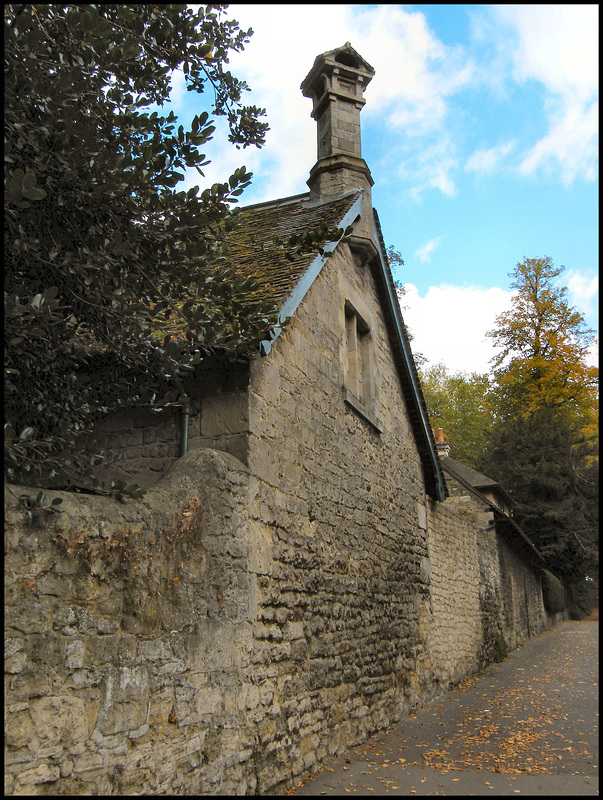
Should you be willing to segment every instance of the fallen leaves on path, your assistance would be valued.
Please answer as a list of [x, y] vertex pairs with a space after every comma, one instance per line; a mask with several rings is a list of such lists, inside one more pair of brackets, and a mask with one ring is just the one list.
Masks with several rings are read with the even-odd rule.
[[[495, 670], [471, 676], [441, 700], [410, 719], [406, 730], [403, 722], [367, 742], [354, 753], [364, 760], [360, 781], [350, 783], [345, 792], [356, 792], [361, 785], [364, 795], [373, 788], [359, 782], [369, 774], [384, 788], [377, 793], [387, 793], [400, 787], [407, 767], [418, 766], [444, 773], [472, 770], [507, 774], [513, 779], [519, 774], [589, 774], [597, 770], [598, 744], [592, 709], [593, 688], [598, 682], [598, 658], [591, 642], [587, 646], [579, 634], [561, 632], [541, 663], [523, 662], [525, 666], [516, 668], [512, 681]], [[484, 780], [484, 790], [494, 790], [492, 784]], [[413, 787], [408, 794], [417, 793]]]
[[[466, 769], [483, 770], [513, 774], [552, 774], [561, 772], [583, 774], [584, 764], [597, 764], [598, 748], [591, 731], [575, 709], [585, 708], [586, 698], [592, 698], [593, 684], [597, 684], [597, 661], [590, 650], [584, 650], [582, 636], [571, 631], [560, 635], [547, 656], [546, 664], [530, 663], [516, 669], [517, 679], [510, 685], [506, 681], [492, 683], [498, 673], [494, 671], [486, 681], [483, 673], [471, 676], [456, 687], [445, 699], [424, 712], [422, 726], [439, 725], [442, 733], [431, 734], [429, 745], [423, 732], [417, 742], [397, 741], [390, 752], [412, 753], [408, 764], [431, 768], [444, 773]], [[438, 722], [438, 715], [446, 705], [449, 711], [447, 722]], [[451, 702], [455, 703], [456, 712], [450, 714]], [[382, 752], [373, 750], [374, 757]]]

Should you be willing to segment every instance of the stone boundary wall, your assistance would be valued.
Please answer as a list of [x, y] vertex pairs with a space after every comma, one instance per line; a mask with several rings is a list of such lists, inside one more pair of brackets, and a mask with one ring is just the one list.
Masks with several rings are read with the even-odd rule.
[[[512, 647], [526, 634], [534, 613], [522, 618], [529, 578], [520, 561], [486, 537], [463, 503], [426, 501], [421, 465], [371, 270], [355, 260], [345, 245], [330, 258], [266, 358], [252, 361], [250, 372], [198, 399], [190, 427], [190, 452], [179, 460], [180, 413], [121, 415], [100, 425], [96, 436], [126, 447], [125, 479], [151, 487], [140, 503], [64, 492], [64, 513], [28, 525], [21, 505], [7, 492], [7, 793], [12, 794], [267, 794], [285, 790], [297, 779], [404, 716], [488, 661], [499, 627]], [[356, 309], [370, 328], [367, 356], [375, 384], [357, 406], [346, 401], [351, 362], [345, 333], [347, 305]]]
[[[98, 422], [85, 444], [85, 451], [91, 454], [103, 449], [106, 454], [106, 464], [94, 468], [93, 472], [107, 489], [112, 481], [121, 481], [129, 485], [135, 483], [146, 489], [153, 487], [181, 456], [183, 436], [183, 412], [180, 406], [157, 412], [146, 409], [122, 410]], [[191, 451], [202, 447], [229, 453], [245, 464], [248, 460], [249, 435], [248, 398], [245, 390], [235, 389], [229, 391], [223, 389], [212, 395], [191, 401], [186, 448]]]
[[14, 496], [28, 490], [8, 485], [5, 495], [5, 792], [9, 794], [139, 794], [254, 793], [254, 771], [246, 763], [254, 753], [257, 737], [249, 711], [267, 701], [264, 691], [249, 682], [254, 594], [253, 555], [247, 536], [248, 473], [244, 466], [227, 454], [204, 450], [189, 454], [140, 502], [127, 501], [123, 506], [111, 498], [60, 492], [48, 493], [63, 498], [64, 513], [33, 522]]
[[497, 534], [500, 581], [502, 588], [502, 607], [504, 611], [502, 623], [502, 632], [508, 648], [513, 650], [547, 627], [547, 619], [544, 608], [539, 571], [530, 566], [526, 557], [521, 555], [519, 549], [510, 542], [501, 534]]
[[483, 637], [480, 603], [479, 528], [469, 520], [461, 517], [451, 505], [431, 502], [428, 511], [428, 544], [431, 573], [430, 587], [431, 613], [429, 629], [429, 639], [433, 668], [444, 686], [457, 683], [467, 675], [477, 670], [479, 665], [479, 654]]
[[406, 714], [478, 668], [492, 655], [484, 613], [485, 579], [492, 590], [490, 612], [511, 648], [543, 626], [536, 576], [511, 547], [485, 533], [446, 504], [433, 503], [418, 516], [425, 541], [413, 549], [401, 531], [391, 534], [391, 555], [381, 546], [375, 559], [370, 540], [347, 550], [336, 543], [333, 532], [308, 519], [300, 527], [300, 501], [268, 487], [231, 455], [201, 448], [188, 454], [139, 502], [60, 492], [65, 512], [35, 521], [17, 501], [21, 488], [7, 486], [5, 548], [5, 792], [10, 795], [69, 794], [268, 794], [286, 789], [293, 781]]
[[462, 506], [448, 501], [444, 504], [432, 503], [429, 512], [429, 556], [431, 572], [430, 590], [431, 610], [429, 642], [434, 670], [442, 684], [455, 683], [466, 675], [503, 658], [508, 651], [517, 647], [552, 624], [544, 609], [539, 571], [517, 544], [509, 542], [503, 533], [493, 527], [489, 531], [474, 523], [471, 513], [458, 513]]
[[[86, 452], [98, 452], [99, 447], [112, 454], [107, 465], [93, 470], [107, 488], [113, 480], [129, 484], [136, 483], [146, 489], [154, 486], [169, 469], [174, 466], [181, 453], [182, 427], [182, 409], [172, 408], [159, 412], [143, 409], [120, 411], [96, 424], [93, 435], [88, 438], [85, 446]], [[194, 404], [189, 419], [189, 449], [194, 449], [199, 440], [199, 412]]]
[[[7, 794], [274, 794], [379, 729], [386, 727], [476, 669], [490, 657], [499, 627], [510, 647], [534, 632], [536, 587], [520, 557], [484, 533], [462, 503], [426, 501], [421, 465], [370, 267], [356, 262], [345, 246], [331, 257], [266, 358], [252, 362], [248, 383], [197, 400], [202, 413], [190, 422], [190, 452], [178, 460], [179, 414], [123, 416], [107, 421], [97, 434], [128, 448], [127, 480], [138, 482], [136, 468], [148, 476], [150, 489], [140, 503], [65, 492], [64, 513], [29, 523], [10, 486], [7, 495], [6, 568]], [[347, 302], [369, 325], [368, 354], [375, 386], [356, 406], [346, 401], [351, 361], [345, 338]]]

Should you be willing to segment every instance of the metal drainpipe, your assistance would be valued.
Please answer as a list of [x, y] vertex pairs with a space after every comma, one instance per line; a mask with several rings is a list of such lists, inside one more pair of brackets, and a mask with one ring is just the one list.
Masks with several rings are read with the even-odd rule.
[[188, 450], [189, 425], [190, 411], [190, 401], [187, 399], [183, 405], [182, 410], [181, 446], [181, 450], [180, 455], [183, 456], [187, 454]]
[[178, 390], [186, 399], [183, 404], [182, 409], [181, 443], [180, 452], [180, 456], [186, 455], [188, 451], [189, 423], [190, 411], [190, 400], [186, 394], [184, 387], [178, 376], [174, 375], [172, 378], [175, 385]]

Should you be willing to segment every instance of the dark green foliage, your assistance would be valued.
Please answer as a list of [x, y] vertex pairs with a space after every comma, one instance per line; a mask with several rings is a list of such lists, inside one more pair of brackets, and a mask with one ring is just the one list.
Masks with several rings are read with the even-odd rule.
[[565, 596], [563, 586], [557, 577], [547, 570], [544, 570], [542, 576], [542, 589], [544, 605], [546, 610], [549, 614], [555, 614], [564, 611], [566, 607]]
[[[273, 300], [226, 262], [229, 234], [237, 220], [233, 205], [252, 177], [242, 166], [225, 181], [201, 190], [175, 191], [186, 169], [195, 168], [202, 179], [207, 158], [202, 150], [214, 135], [213, 116], [226, 116], [234, 146], [262, 145], [267, 127], [261, 109], [243, 104], [244, 85], [226, 70], [229, 52], [242, 50], [252, 32], [239, 31], [237, 23], [223, 18], [223, 6], [190, 7], [178, 4], [5, 5], [5, 461], [8, 480], [33, 485], [52, 479], [55, 485], [72, 486], [104, 459], [105, 453], [84, 454], [81, 437], [102, 417], [123, 406], [158, 406], [185, 400], [186, 377], [211, 352], [241, 359], [255, 352], [276, 320]], [[208, 107], [194, 117], [189, 130], [177, 127], [175, 115], [158, 113], [170, 92], [170, 76], [176, 68], [183, 71], [191, 99]]]
[[[241, 104], [245, 86], [224, 69], [230, 50], [241, 50], [252, 32], [241, 32], [233, 21], [220, 21], [220, 7], [201, 7], [196, 13], [183, 5], [5, 5], [5, 178], [6, 470], [9, 480], [34, 483], [47, 476], [66, 484], [101, 461], [102, 454], [84, 456], [77, 444], [98, 418], [122, 405], [158, 403], [175, 384], [174, 400], [182, 390], [181, 378], [213, 347], [239, 354], [259, 340], [271, 322], [268, 303], [252, 298], [253, 285], [234, 293], [232, 275], [220, 269], [227, 229], [231, 226], [229, 206], [249, 183], [250, 175], [241, 167], [227, 181], [201, 191], [177, 192], [173, 189], [186, 167], [200, 170], [207, 161], [199, 148], [210, 140], [215, 127], [206, 111], [194, 117], [190, 131], [175, 130], [173, 114], [163, 116], [147, 108], [168, 99], [171, 73], [177, 66], [184, 71], [189, 91], [213, 90], [213, 113], [228, 116], [231, 141], [238, 146], [261, 145], [266, 128], [261, 110]], [[176, 317], [182, 334], [177, 341], [156, 337]]]
[[544, 556], [547, 568], [558, 576], [566, 587], [582, 584], [585, 575], [598, 573], [598, 464], [595, 441], [587, 439], [571, 416], [544, 408], [530, 417], [500, 420], [491, 433], [489, 446], [479, 465], [482, 472], [497, 480], [511, 495], [516, 502], [514, 518]]
[[584, 581], [576, 581], [568, 585], [566, 592], [567, 600], [567, 605], [569, 612], [570, 619], [577, 620], [584, 619], [590, 615], [591, 610], [588, 592], [588, 584]]
[[22, 504], [27, 508], [44, 509], [51, 512], [60, 513], [61, 510], [57, 507], [64, 501], [60, 498], [54, 498], [49, 505], [48, 502], [48, 496], [41, 491], [37, 495], [33, 494], [27, 495], [21, 495], [19, 499]]

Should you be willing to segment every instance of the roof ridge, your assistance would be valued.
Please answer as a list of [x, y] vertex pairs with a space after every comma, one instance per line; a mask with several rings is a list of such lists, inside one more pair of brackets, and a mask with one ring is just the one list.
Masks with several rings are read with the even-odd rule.
[[353, 188], [344, 191], [324, 196], [318, 195], [308, 192], [274, 200], [261, 202], [239, 207], [241, 212], [250, 210], [261, 209], [278, 208], [290, 205], [307, 200], [308, 207], [315, 207], [328, 204], [339, 201], [348, 196], [356, 195], [364, 191], [359, 188]]
[[246, 211], [250, 209], [277, 207], [293, 204], [310, 196], [310, 192], [303, 193], [287, 197], [269, 201], [264, 201], [243, 206], [239, 206], [240, 211]]

